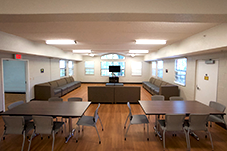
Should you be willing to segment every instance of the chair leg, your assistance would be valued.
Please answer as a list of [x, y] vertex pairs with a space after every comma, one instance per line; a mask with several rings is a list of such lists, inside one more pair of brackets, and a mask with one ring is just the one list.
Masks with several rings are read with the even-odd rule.
[[30, 138], [29, 142], [28, 151], [30, 150], [31, 144], [33, 137], [33, 136], [35, 133], [35, 132], [34, 130]]
[[188, 138], [186, 130], [184, 128], [185, 137], [186, 139], [187, 149], [189, 149], [188, 140]]
[[100, 122], [102, 127], [102, 132], [104, 130], [103, 127], [103, 125], [101, 121], [100, 117], [98, 118]]
[[77, 125], [76, 130], [76, 142], [78, 142], [78, 135], [79, 133], [78, 132], [80, 128], [80, 125]]
[[211, 134], [207, 129], [207, 132], [209, 135], [211, 143], [212, 149], [213, 151], [214, 149], [213, 143], [212, 139]]
[[188, 149], [189, 151], [191, 147], [190, 146], [190, 136], [189, 135], [190, 131], [189, 129], [187, 134], [188, 140]]
[[23, 151], [25, 142], [25, 131], [23, 131], [22, 135], [23, 133], [23, 139], [21, 151]]
[[149, 141], [149, 123], [147, 123], [147, 141]]
[[1, 138], [0, 141], [4, 138], [6, 130], [5, 129]]
[[128, 121], [129, 115], [128, 115], [125, 122], [124, 127], [125, 130], [127, 122]]
[[165, 151], [165, 130], [163, 130], [163, 147]]
[[131, 124], [130, 122], [129, 124], [125, 134], [125, 141], [126, 139], [127, 133]]
[[52, 131], [52, 135], [53, 139], [52, 144], [52, 151], [54, 150], [54, 146], [55, 138], [55, 133], [56, 132]]
[[98, 130], [95, 124], [95, 128], [97, 132], [99, 139], [99, 144], [101, 144], [101, 140], [99, 135]]

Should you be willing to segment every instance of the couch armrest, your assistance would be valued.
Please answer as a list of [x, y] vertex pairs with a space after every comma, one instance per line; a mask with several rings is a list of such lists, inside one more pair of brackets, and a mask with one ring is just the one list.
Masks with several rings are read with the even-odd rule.
[[51, 90], [52, 92], [50, 84], [46, 83], [45, 84], [41, 84], [35, 85], [35, 99], [38, 100], [48, 100], [51, 96]]
[[162, 85], [161, 87], [160, 85], [159, 95], [164, 95], [165, 96], [165, 100], [169, 100], [169, 97], [174, 96], [179, 96], [179, 90], [177, 85]]

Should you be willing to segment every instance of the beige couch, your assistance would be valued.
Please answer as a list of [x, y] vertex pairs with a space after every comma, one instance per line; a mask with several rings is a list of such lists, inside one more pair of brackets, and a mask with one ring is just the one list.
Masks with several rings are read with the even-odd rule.
[[88, 87], [88, 100], [92, 102], [99, 103], [127, 103], [125, 102], [137, 103], [140, 98], [140, 87], [134, 87], [124, 86], [118, 87], [120, 86], [92, 86]]
[[47, 100], [51, 97], [58, 97], [62, 96], [71, 91], [81, 86], [81, 82], [79, 81], [74, 81], [73, 77], [65, 77], [67, 78], [63, 78], [56, 80], [48, 82], [35, 85], [35, 90], [34, 88], [35, 94], [35, 99], [38, 100]]
[[146, 81], [142, 82], [143, 87], [149, 92], [153, 95], [163, 95], [165, 96], [165, 100], [169, 100], [169, 97], [174, 96], [179, 96], [179, 90], [177, 85], [174, 85], [156, 78], [152, 77], [151, 77], [149, 81]]

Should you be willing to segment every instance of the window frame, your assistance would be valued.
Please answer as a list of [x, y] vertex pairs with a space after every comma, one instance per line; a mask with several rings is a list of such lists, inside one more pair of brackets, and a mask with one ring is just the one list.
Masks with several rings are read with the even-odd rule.
[[[70, 60], [68, 61], [68, 74], [69, 76], [73, 76], [74, 74], [74, 62]], [[69, 62], [72, 62], [72, 67], [71, 68], [69, 67], [70, 63]], [[70, 69], [72, 72], [72, 74], [70, 74]]]
[[[131, 75], [134, 76], [142, 76], [142, 72], [143, 70], [142, 71], [143, 67], [143, 63], [140, 61], [133, 61], [131, 64]], [[134, 63], [140, 63], [140, 68], [133, 68], [133, 67], [137, 66], [132, 64]], [[140, 70], [140, 74], [133, 74], [133, 70]], [[135, 71], [135, 73], [136, 73], [136, 72]]]
[[[84, 61], [84, 74], [87, 75], [95, 75], [95, 62], [93, 61]], [[86, 62], [92, 62], [93, 63], [93, 67], [86, 67]], [[93, 69], [93, 74], [88, 74], [86, 73], [86, 69]]]
[[[157, 62], [156, 61], [152, 61], [152, 76], [156, 77], [157, 76], [156, 72], [157, 74]], [[155, 68], [153, 68], [153, 63], [155, 63]], [[154, 73], [154, 71], [155, 71], [155, 72]]]
[[[65, 60], [61, 60], [63, 59], [59, 60], [59, 64], [60, 72], [60, 78], [65, 77], [66, 77], [67, 69], [67, 61]], [[61, 67], [61, 61], [64, 61], [65, 65], [64, 66], [66, 67]], [[64, 70], [64, 75], [61, 75], [61, 71]]]
[[[187, 67], [187, 58], [177, 58], [179, 59], [175, 59], [175, 76], [174, 81], [177, 85], [178, 84], [182, 86], [186, 86], [186, 81]], [[185, 69], [181, 70], [179, 70], [177, 66], [178, 65], [177, 61], [179, 60], [185, 60], [186, 62], [185, 61], [186, 66], [185, 64]], [[185, 82], [183, 83], [176, 80], [177, 77], [184, 77], [183, 79], [185, 79], [183, 81]], [[183, 72], [185, 74], [176, 74], [180, 72]], [[178, 78], [180, 79], [182, 78]]]
[[[118, 76], [124, 77], [125, 77], [125, 72], [126, 62], [124, 61], [119, 61], [113, 60], [115, 61], [106, 60], [108, 61], [101, 61], [100, 64], [100, 76], [104, 77], [108, 77], [112, 76], [112, 74], [106, 75], [102, 75], [102, 71], [105, 70], [107, 70], [108, 74], [109, 72], [109, 66], [112, 65], [118, 65], [122, 66], [119, 64], [117, 64], [115, 63], [122, 62], [124, 63], [124, 68], [121, 68], [121, 72], [119, 73], [124, 73], [124, 75], [122, 76], [123, 75], [119, 75], [117, 74], [116, 76], [120, 77]], [[111, 62], [111, 64], [109, 64], [108, 68], [102, 68], [102, 63], [105, 62]]]
[[[157, 60], [157, 77], [161, 79], [163, 78], [163, 68], [164, 64], [163, 60], [159, 60], [158, 62]], [[158, 68], [160, 67], [159, 62], [162, 62], [162, 68]], [[160, 75], [160, 71], [162, 71], [161, 78]]]

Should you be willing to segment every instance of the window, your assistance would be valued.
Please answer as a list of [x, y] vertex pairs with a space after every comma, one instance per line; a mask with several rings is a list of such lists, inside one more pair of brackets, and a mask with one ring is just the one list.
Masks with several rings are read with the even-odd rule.
[[85, 75], [94, 75], [94, 61], [85, 61]]
[[101, 76], [112, 76], [112, 73], [110, 72], [109, 71], [109, 66], [115, 66], [113, 65], [117, 66], [117, 65], [121, 67], [121, 71], [119, 72], [114, 72], [115, 75], [118, 76], [124, 76], [125, 74], [125, 62], [101, 62]]
[[132, 75], [134, 75], [139, 76], [137, 75], [142, 75], [142, 62], [132, 62], [131, 67], [132, 71]]
[[182, 58], [180, 59], [176, 59], [175, 62], [175, 82], [184, 86], [185, 86], [186, 80], [186, 76], [187, 64], [187, 60], [186, 58]]
[[66, 76], [66, 61], [64, 60], [60, 60], [59, 64], [60, 68], [60, 77], [62, 77]]
[[73, 75], [73, 68], [74, 66], [73, 61], [68, 61], [68, 75], [71, 76]]
[[125, 59], [125, 57], [121, 55], [115, 54], [109, 54], [101, 56], [101, 59]]
[[154, 62], [156, 61], [152, 62], [152, 76], [156, 76], [156, 62]]
[[157, 67], [158, 71], [157, 75], [159, 78], [163, 78], [163, 61], [158, 61], [157, 63]]

